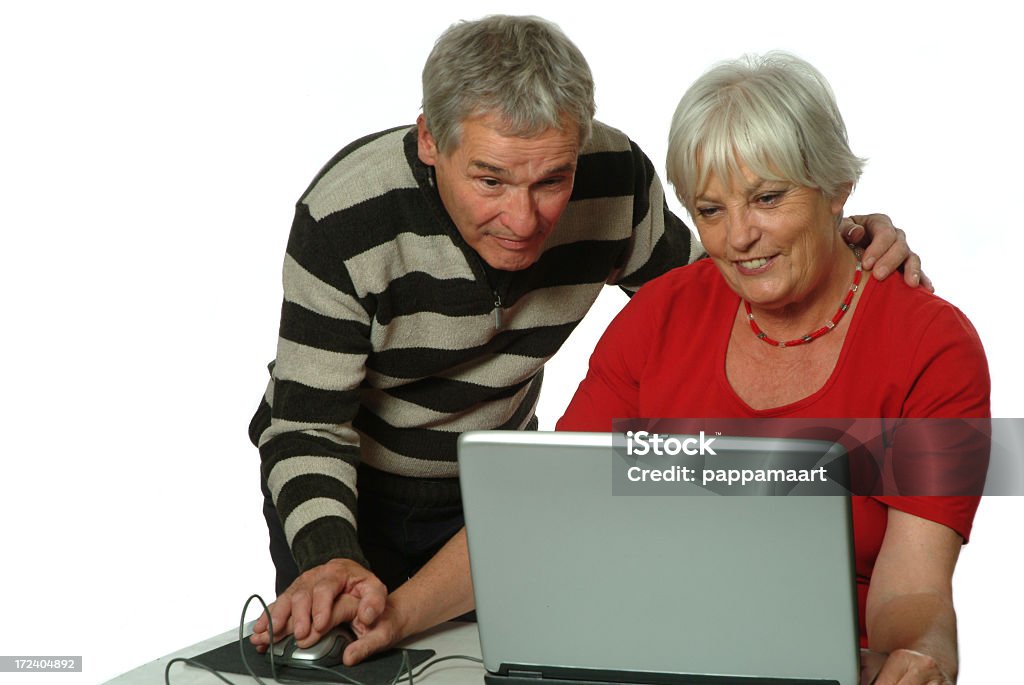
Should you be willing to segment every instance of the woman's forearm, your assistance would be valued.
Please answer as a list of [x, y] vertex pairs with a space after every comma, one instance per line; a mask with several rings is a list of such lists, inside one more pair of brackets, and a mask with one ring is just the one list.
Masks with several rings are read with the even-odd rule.
[[461, 528], [417, 574], [395, 591], [392, 596], [393, 601], [401, 605], [404, 618], [403, 637], [415, 634], [472, 610], [474, 605], [465, 528]]
[[878, 683], [906, 682], [910, 683], [955, 682], [958, 669], [956, 617], [952, 597], [952, 577], [963, 540], [958, 533], [944, 525], [889, 507], [886, 532], [872, 572], [866, 607], [867, 638], [871, 650], [889, 654]]

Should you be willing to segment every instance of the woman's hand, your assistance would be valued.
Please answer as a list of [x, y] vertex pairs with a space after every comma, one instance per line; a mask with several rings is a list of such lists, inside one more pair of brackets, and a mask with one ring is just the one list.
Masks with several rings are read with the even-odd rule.
[[361, 662], [372, 655], [390, 648], [410, 635], [407, 618], [401, 608], [401, 602], [396, 600], [396, 595], [392, 594], [388, 598], [384, 611], [372, 624], [365, 623], [357, 618], [351, 622], [351, 626], [358, 639], [346, 648], [343, 661], [346, 666], [352, 666]]
[[953, 679], [944, 673], [935, 659], [925, 654], [909, 649], [898, 649], [890, 654], [874, 681], [874, 685], [954, 685]]
[[465, 528], [463, 527], [438, 552], [434, 557], [410, 579], [388, 596], [383, 611], [371, 620], [365, 620], [361, 613], [350, 623], [358, 638], [345, 650], [344, 663], [350, 666], [360, 662], [375, 653], [388, 649], [406, 638], [472, 610], [474, 606]]

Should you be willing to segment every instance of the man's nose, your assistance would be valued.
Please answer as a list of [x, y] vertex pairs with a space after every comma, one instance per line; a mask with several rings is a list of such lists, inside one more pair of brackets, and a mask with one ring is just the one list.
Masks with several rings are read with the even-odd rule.
[[503, 225], [520, 238], [530, 238], [538, 228], [537, 204], [530, 190], [525, 188], [511, 188], [507, 194], [506, 202], [502, 217]]

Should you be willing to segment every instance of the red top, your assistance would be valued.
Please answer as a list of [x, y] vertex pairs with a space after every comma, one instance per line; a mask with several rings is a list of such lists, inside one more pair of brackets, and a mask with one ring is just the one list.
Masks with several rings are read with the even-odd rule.
[[[765, 410], [752, 409], [733, 390], [725, 376], [725, 356], [739, 297], [729, 288], [710, 259], [672, 271], [644, 286], [610, 325], [592, 355], [588, 373], [556, 428], [562, 430], [609, 431], [614, 418], [747, 418], [900, 418], [982, 418], [990, 416], [988, 367], [978, 335], [966, 317], [952, 305], [921, 289], [907, 288], [897, 277], [865, 285], [833, 373], [818, 391], [791, 404]], [[864, 608], [872, 569], [885, 533], [888, 506], [944, 524], [968, 539], [979, 497], [853, 497], [853, 516], [862, 644], [866, 645]]]

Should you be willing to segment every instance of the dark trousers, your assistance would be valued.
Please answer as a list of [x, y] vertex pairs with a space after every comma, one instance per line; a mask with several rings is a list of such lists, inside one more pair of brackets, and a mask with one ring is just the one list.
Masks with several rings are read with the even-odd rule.
[[[457, 479], [425, 479], [396, 476], [360, 464], [358, 471], [358, 535], [361, 548], [369, 563], [371, 571], [392, 591], [417, 572], [464, 524], [461, 502]], [[276, 569], [276, 592], [280, 595], [299, 576], [299, 570], [288, 545], [281, 522], [265, 480], [261, 479], [264, 500], [263, 511], [269, 531], [271, 556]]]

